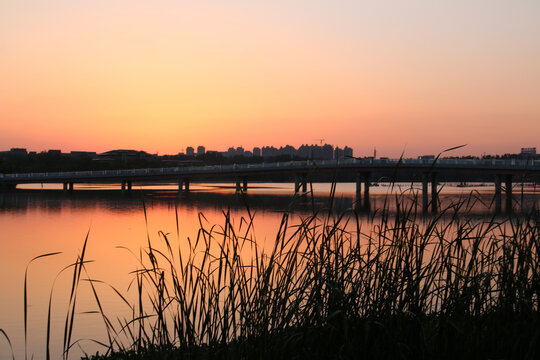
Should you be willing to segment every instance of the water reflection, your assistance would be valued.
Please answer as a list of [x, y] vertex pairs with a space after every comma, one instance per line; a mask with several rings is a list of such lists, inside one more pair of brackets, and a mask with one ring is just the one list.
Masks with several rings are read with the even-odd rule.
[[[307, 193], [295, 195], [287, 186], [276, 187], [266, 183], [251, 189], [246, 193], [235, 193], [233, 186], [212, 184], [185, 193], [179, 192], [171, 187], [158, 189], [150, 187], [125, 193], [111, 189], [97, 189], [93, 187], [83, 188], [91, 191], [82, 190], [67, 192], [59, 190], [50, 190], [26, 189], [8, 192], [0, 192], [0, 212], [25, 213], [30, 210], [36, 211], [45, 210], [50, 213], [88, 209], [97, 209], [121, 213], [129, 213], [140, 211], [144, 206], [180, 206], [192, 210], [202, 211], [207, 210], [220, 212], [228, 209], [240, 211], [248, 208], [262, 212], [287, 212], [311, 214], [316, 211], [325, 211], [330, 208], [336, 212], [355, 210], [362, 215], [369, 213], [373, 216], [377, 216], [383, 208], [392, 213], [398, 210], [397, 203], [403, 208], [413, 207], [415, 211], [422, 211], [421, 189], [413, 184], [402, 184], [397, 186], [373, 188], [370, 195], [368, 208], [364, 199], [355, 197], [354, 184], [344, 184], [333, 194], [331, 184], [317, 184]], [[450, 185], [442, 187], [438, 197], [438, 209], [459, 208], [466, 211], [468, 215], [492, 215], [495, 210], [495, 201], [493, 188], [481, 185], [465, 189]], [[540, 193], [534, 188], [526, 188], [513, 195], [513, 210], [518, 213], [527, 212], [534, 208], [538, 208]]]
[[[229, 192], [192, 192], [185, 194], [170, 190], [157, 190], [133, 191], [127, 194], [112, 190], [76, 191], [70, 193], [53, 190], [44, 191], [30, 190], [19, 190], [17, 191], [0, 193], [0, 211], [13, 213], [18, 212], [24, 213], [30, 210], [62, 211], [64, 209], [100, 209], [110, 211], [128, 213], [141, 210], [143, 205], [154, 206], [168, 206], [176, 204], [180, 206], [195, 209], [208, 209], [213, 211], [225, 209], [244, 210], [248, 208], [263, 211], [278, 211], [309, 212], [315, 209], [319, 210], [329, 207], [329, 196], [304, 194], [299, 195], [271, 194], [237, 194]], [[354, 196], [339, 196], [334, 199], [333, 206], [336, 211], [344, 211], [354, 207]]]

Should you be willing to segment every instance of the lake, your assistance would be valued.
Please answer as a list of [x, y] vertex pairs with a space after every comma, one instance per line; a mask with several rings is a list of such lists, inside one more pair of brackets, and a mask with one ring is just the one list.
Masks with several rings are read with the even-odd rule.
[[[242, 230], [250, 213], [253, 218], [255, 241], [264, 250], [272, 245], [284, 213], [291, 212], [291, 222], [299, 221], [302, 217], [330, 207], [331, 183], [312, 184], [312, 191], [306, 195], [294, 195], [294, 183], [251, 183], [246, 197], [235, 193], [233, 184], [191, 184], [190, 194], [178, 194], [177, 185], [157, 184], [141, 187], [135, 186], [131, 193], [123, 194], [114, 186], [78, 185], [73, 192], [64, 192], [57, 186], [22, 186], [17, 191], [0, 193], [0, 326], [10, 337], [17, 360], [25, 358], [24, 315], [25, 310], [23, 301], [25, 270], [28, 265], [27, 348], [28, 358], [45, 359], [48, 305], [51, 297], [51, 358], [61, 358], [64, 330], [73, 274], [69, 265], [74, 263], [88, 236], [85, 259], [93, 261], [85, 265], [81, 278], [104, 281], [93, 283], [105, 313], [115, 325], [117, 318], [130, 317], [131, 310], [114, 291], [113, 286], [129, 300], [136, 297], [132, 271], [138, 269], [138, 253], [147, 247], [150, 240], [157, 247], [164, 247], [163, 234], [181, 251], [189, 251], [189, 242], [197, 239], [201, 226], [207, 229], [224, 224], [227, 211], [235, 228]], [[89, 281], [82, 281], [78, 290], [72, 341], [76, 343], [70, 351], [70, 358], [77, 358], [86, 352], [92, 354], [104, 348], [94, 341], [106, 342], [105, 326]], [[441, 187], [440, 199], [442, 209], [470, 197], [476, 201], [464, 204], [470, 216], [481, 218], [492, 214], [494, 186], [490, 184], [477, 184], [460, 188], [455, 184], [446, 184]], [[386, 203], [391, 211], [395, 211], [395, 196], [403, 197], [412, 202], [421, 189], [421, 184], [404, 183], [371, 187], [371, 213], [361, 213], [360, 220], [363, 227], [369, 227]], [[355, 183], [341, 183], [336, 186], [332, 207], [336, 213], [345, 212], [351, 215], [355, 205]], [[525, 208], [537, 206], [540, 195], [536, 187], [517, 184], [514, 190], [515, 211], [519, 212], [522, 203]], [[0, 338], [0, 358], [11, 358], [11, 351], [4, 338]], [[56, 252], [60, 254], [40, 258], [30, 263], [37, 256]]]

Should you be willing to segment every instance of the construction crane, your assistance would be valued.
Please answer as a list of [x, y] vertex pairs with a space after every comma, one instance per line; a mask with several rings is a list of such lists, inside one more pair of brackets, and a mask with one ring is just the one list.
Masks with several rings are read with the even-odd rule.
[[320, 142], [320, 146], [321, 145], [324, 143], [322, 142], [326, 140], [322, 138], [318, 139], [314, 139], [315, 141], [319, 141]]

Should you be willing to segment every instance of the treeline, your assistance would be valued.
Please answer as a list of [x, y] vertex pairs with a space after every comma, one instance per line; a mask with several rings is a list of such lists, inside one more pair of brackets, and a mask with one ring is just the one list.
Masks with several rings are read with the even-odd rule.
[[83, 156], [75, 157], [64, 154], [54, 154], [43, 152], [44, 153], [30, 154], [23, 156], [5, 156], [0, 159], [0, 173], [12, 173], [45, 172], [76, 171], [98, 170], [117, 169], [136, 168], [155, 167], [160, 166], [161, 162], [157, 159], [147, 158], [149, 159], [139, 159], [127, 161], [116, 160], [110, 161], [96, 161], [90, 156]]
[[[262, 163], [264, 158], [255, 156], [251, 157], [238, 156], [230, 157], [226, 157], [219, 153], [208, 153], [196, 156], [177, 155], [152, 156], [122, 159], [111, 159], [103, 160], [98, 157], [87, 155], [73, 156], [69, 154], [62, 154], [46, 152], [40, 153], [31, 153], [24, 155], [19, 155], [5, 154], [0, 157], [0, 173], [58, 172], [71, 171], [107, 170], [120, 169], [151, 168], [173, 167], [180, 166], [226, 165], [231, 164]], [[299, 157], [293, 157], [286, 155], [273, 157], [264, 159], [264, 162], [269, 162], [299, 160], [306, 160]]]

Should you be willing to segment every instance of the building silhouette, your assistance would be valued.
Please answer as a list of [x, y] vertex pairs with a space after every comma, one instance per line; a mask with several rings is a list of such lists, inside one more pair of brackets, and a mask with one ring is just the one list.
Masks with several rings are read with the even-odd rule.
[[531, 156], [536, 156], [536, 147], [528, 147], [526, 148], [521, 148], [521, 150], [520, 155]]

